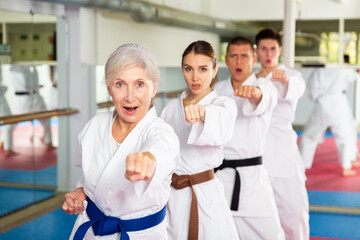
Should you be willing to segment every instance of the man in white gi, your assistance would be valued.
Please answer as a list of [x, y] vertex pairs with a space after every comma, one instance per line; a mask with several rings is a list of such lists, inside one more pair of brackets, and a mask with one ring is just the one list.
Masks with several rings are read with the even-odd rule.
[[292, 123], [295, 117], [295, 113], [298, 100], [303, 94], [305, 90], [305, 82], [300, 72], [279, 65], [279, 58], [282, 52], [281, 41], [281, 37], [275, 30], [267, 28], [261, 31], [257, 34], [255, 39], [257, 47], [256, 53], [261, 65], [261, 69], [256, 75], [258, 78], [263, 77], [269, 79], [276, 88], [278, 92], [278, 102], [272, 114], [268, 132], [265, 150], [263, 156], [264, 166], [268, 172], [271, 184], [273, 189], [282, 227], [284, 231], [287, 240], [302, 240], [309, 239], [309, 206], [307, 193], [305, 183], [305, 176], [304, 169], [297, 145], [297, 135], [292, 127]]
[[216, 83], [215, 88], [219, 95], [230, 96], [236, 101], [238, 112], [235, 124], [235, 129], [232, 138], [224, 147], [224, 154], [225, 158], [222, 164], [217, 170], [216, 175], [224, 184], [226, 197], [230, 205], [240, 239], [285, 239], [284, 233], [281, 227], [272, 189], [269, 180], [267, 173], [262, 163], [261, 157], [264, 151], [266, 135], [272, 111], [276, 105], [277, 99], [276, 90], [270, 82], [264, 78], [257, 79], [254, 73], [252, 75], [252, 68], [257, 59], [254, 53], [253, 44], [247, 39], [243, 37], [237, 37], [229, 42], [225, 60], [231, 75], [229, 79]]
[[[12, 65], [10, 69], [11, 82], [15, 91], [14, 104], [13, 102], [12, 109], [14, 114], [23, 114], [48, 110], [42, 97], [39, 93], [39, 89], [40, 87], [38, 74], [36, 66]], [[50, 123], [50, 119], [39, 119], [39, 120], [43, 127], [43, 133], [40, 139], [47, 147], [49, 149], [55, 148], [52, 144], [52, 136]], [[29, 138], [33, 141], [33, 135]]]
[[[14, 155], [17, 153], [12, 150], [13, 144], [13, 130], [14, 128], [12, 124], [8, 124], [6, 125], [2, 125], [1, 128], [2, 133], [1, 134], [0, 144], [0, 148], [4, 150], [5, 151], [5, 155], [8, 156]], [[5, 94], [7, 90], [7, 87], [2, 85], [2, 69], [0, 65], [0, 117], [4, 116], [11, 115], [11, 111], [5, 97]]]
[[123, 44], [111, 54], [105, 66], [105, 79], [109, 93], [113, 100], [115, 108], [113, 112], [99, 113], [88, 122], [79, 135], [78, 140], [78, 146], [77, 165], [82, 168], [83, 174], [77, 185], [77, 189], [65, 195], [65, 200], [62, 209], [69, 214], [79, 214], [75, 223], [70, 239], [80, 240], [85, 239], [150, 240], [167, 239], [167, 226], [164, 220], [166, 211], [166, 204], [169, 198], [171, 177], [179, 162], [179, 141], [172, 128], [156, 115], [156, 111], [152, 104], [152, 100], [156, 94], [160, 73], [154, 58], [148, 49], [136, 44]]
[[354, 69], [347, 68], [337, 69], [322, 68], [314, 71], [310, 77], [308, 83], [309, 94], [310, 98], [315, 104], [313, 111], [305, 127], [301, 137], [299, 148], [306, 168], [311, 168], [316, 150], [318, 144], [322, 142], [325, 131], [330, 128], [335, 140], [339, 158], [343, 170], [342, 172], [343, 176], [353, 176], [357, 173], [352, 169], [352, 165], [357, 166], [359, 162], [356, 162], [357, 146], [356, 125], [347, 99], [346, 92], [349, 83], [359, 78]]

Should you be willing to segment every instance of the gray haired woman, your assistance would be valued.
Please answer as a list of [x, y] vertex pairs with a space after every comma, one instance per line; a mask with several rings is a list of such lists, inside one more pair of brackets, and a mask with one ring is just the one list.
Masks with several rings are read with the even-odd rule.
[[83, 174], [75, 190], [65, 195], [65, 201], [63, 205], [63, 211], [72, 214], [78, 214], [70, 239], [120, 239], [152, 239], [166, 239], [165, 206], [169, 198], [171, 176], [178, 163], [179, 145], [178, 138], [170, 126], [156, 116], [156, 111], [152, 104], [152, 100], [155, 96], [160, 75], [159, 70], [153, 56], [147, 48], [136, 44], [123, 44], [110, 55], [105, 67], [105, 79], [108, 91], [113, 100], [115, 110], [111, 112], [98, 114], [89, 121], [78, 136], [78, 145], [77, 166], [81, 167]]

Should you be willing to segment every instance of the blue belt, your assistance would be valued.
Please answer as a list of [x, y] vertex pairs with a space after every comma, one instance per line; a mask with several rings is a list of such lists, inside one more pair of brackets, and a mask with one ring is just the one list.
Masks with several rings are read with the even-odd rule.
[[74, 237], [74, 240], [82, 240], [90, 227], [92, 227], [94, 232], [95, 236], [99, 236], [110, 235], [119, 232], [121, 232], [120, 240], [130, 240], [127, 232], [132, 231], [138, 231], [147, 229], [155, 226], [159, 224], [164, 220], [166, 213], [166, 205], [158, 212], [148, 216], [140, 218], [126, 220], [122, 220], [119, 218], [104, 215], [91, 200], [88, 196], [87, 198], [88, 204], [86, 210], [87, 214], [90, 219], [90, 221], [83, 223], [77, 230]]

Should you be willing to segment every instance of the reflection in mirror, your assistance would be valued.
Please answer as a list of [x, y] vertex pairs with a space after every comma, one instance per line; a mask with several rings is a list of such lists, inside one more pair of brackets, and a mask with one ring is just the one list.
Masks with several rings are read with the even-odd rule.
[[[13, 147], [15, 154], [9, 155], [4, 152], [5, 148], [0, 151], [0, 193], [1, 197], [0, 206], [0, 216], [5, 215], [29, 205], [53, 196], [56, 185], [56, 170], [57, 156], [56, 149], [48, 149], [41, 140], [42, 138], [43, 128], [38, 120], [17, 123], [12, 134], [14, 142]], [[54, 137], [57, 137], [57, 120], [52, 120], [52, 132]], [[0, 126], [0, 134], [3, 135], [3, 130], [7, 125]]]
[[[56, 59], [56, 17], [27, 13], [19, 13], [0, 10], [0, 17], [1, 22], [0, 37], [0, 117], [57, 109], [57, 82]], [[15, 124], [0, 125], [0, 216], [8, 214], [37, 202], [53, 196], [56, 189], [56, 174], [58, 135], [58, 127], [57, 118], [50, 118], [22, 122]]]

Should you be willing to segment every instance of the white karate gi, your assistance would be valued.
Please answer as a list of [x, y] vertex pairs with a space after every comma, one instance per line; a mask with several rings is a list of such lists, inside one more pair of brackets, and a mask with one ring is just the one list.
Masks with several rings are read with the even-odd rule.
[[[279, 69], [284, 69], [289, 77], [288, 87], [283, 83], [271, 81], [278, 91], [278, 101], [276, 106], [273, 111], [268, 131], [265, 150], [263, 156], [263, 163], [269, 175], [270, 181], [273, 189], [282, 227], [285, 232], [286, 239], [291, 240], [302, 240], [309, 239], [309, 208], [308, 197], [305, 184], [305, 178], [303, 163], [300, 156], [297, 144], [297, 135], [291, 126], [295, 118], [295, 113], [298, 100], [303, 94], [305, 90], [305, 82], [300, 72], [280, 66]], [[270, 80], [272, 76], [271, 72], [266, 78]]]
[[[147, 216], [155, 213], [161, 210], [167, 202], [170, 194], [170, 186], [172, 173], [178, 164], [179, 158], [179, 142], [177, 137], [172, 128], [156, 115], [156, 109], [153, 107], [128, 135], [116, 150], [112, 148], [114, 140], [111, 131], [113, 123], [117, 115], [117, 111], [98, 114], [89, 121], [83, 129], [78, 138], [79, 146], [78, 144], [77, 165], [83, 169], [83, 177], [78, 181], [77, 187], [83, 186], [86, 194], [104, 214], [123, 219], [132, 219]], [[149, 181], [140, 181], [133, 183], [125, 178], [126, 162], [126, 158], [130, 153], [147, 152], [153, 153], [156, 159], [156, 169], [153, 178]], [[130, 239], [135, 240], [152, 239], [150, 240], [166, 239], [166, 220], [156, 226], [142, 231], [132, 232], [128, 232]], [[85, 239], [119, 239], [120, 233], [104, 236], [94, 236], [92, 228], [87, 231]], [[71, 239], [79, 226], [83, 223], [89, 220], [85, 210], [83, 213], [79, 214], [76, 221], [72, 232]]]
[[[222, 163], [223, 157], [223, 144], [230, 140], [234, 127], [237, 110], [235, 102], [231, 99], [227, 97], [219, 97], [214, 90], [198, 102], [198, 105], [203, 105], [206, 111], [205, 122], [200, 121], [194, 124], [186, 122], [184, 113], [183, 100], [187, 95], [189, 91], [184, 91], [180, 98], [174, 99], [167, 103], [162, 112], [161, 117], [174, 128], [175, 133], [179, 136], [181, 163], [175, 172], [179, 175], [190, 175], [203, 172], [217, 167]], [[224, 188], [221, 182], [216, 177], [212, 180], [192, 186], [197, 198], [199, 222], [199, 234], [198, 239], [216, 240], [219, 239], [238, 239], [236, 228], [229, 208], [224, 195]], [[189, 227], [190, 208], [192, 199], [192, 192], [190, 187], [177, 190], [172, 186], [169, 202], [167, 206], [168, 235], [170, 239], [176, 240], [187, 239]]]
[[[4, 150], [11, 150], [12, 148], [13, 142], [13, 138], [12, 133], [14, 128], [12, 124], [8, 124], [6, 125], [2, 125], [1, 128], [2, 133], [1, 136], [1, 142], [3, 142], [3, 146]], [[7, 87], [2, 85], [2, 71], [0, 66], [0, 117], [4, 116], [11, 115], [11, 111], [5, 97], [5, 94], [7, 90]]]
[[[45, 103], [42, 97], [39, 93], [39, 83], [38, 74], [35, 66], [11, 65], [10, 72], [11, 82], [16, 93], [17, 92], [27, 92], [30, 94], [19, 95], [15, 95], [13, 104], [12, 109], [14, 114], [24, 114], [34, 112], [43, 111], [47, 110]], [[47, 145], [52, 143], [52, 136], [51, 132], [50, 119], [39, 119], [39, 120], [43, 127], [43, 133], [44, 141]]]
[[[265, 146], [265, 140], [272, 112], [277, 102], [276, 90], [270, 82], [264, 78], [257, 79], [253, 73], [243, 84], [258, 86], [262, 92], [262, 99], [256, 107], [247, 99], [235, 96], [233, 88], [230, 79], [218, 82], [215, 87], [219, 95], [230, 96], [236, 101], [238, 112], [235, 125], [235, 129], [231, 140], [224, 146], [225, 159], [229, 160], [236, 159], [244, 159], [262, 156]], [[269, 180], [268, 175], [263, 165], [255, 165], [257, 166], [239, 167], [236, 170], [240, 173], [241, 187], [238, 211], [232, 211], [235, 222], [240, 239], [284, 239], [284, 233], [281, 227], [272, 189]], [[235, 175], [235, 170], [230, 168], [216, 171], [216, 176], [221, 180], [225, 188], [225, 195], [228, 201], [229, 207], [231, 200], [233, 191]]]
[[356, 160], [357, 147], [356, 126], [354, 118], [347, 99], [346, 92], [349, 83], [359, 78], [353, 69], [323, 69], [316, 69], [310, 77], [308, 82], [310, 98], [316, 103], [302, 134], [299, 148], [306, 168], [311, 168], [316, 150], [318, 144], [322, 141], [325, 131], [329, 127], [334, 137], [341, 165], [343, 169], [351, 169], [351, 160]]

